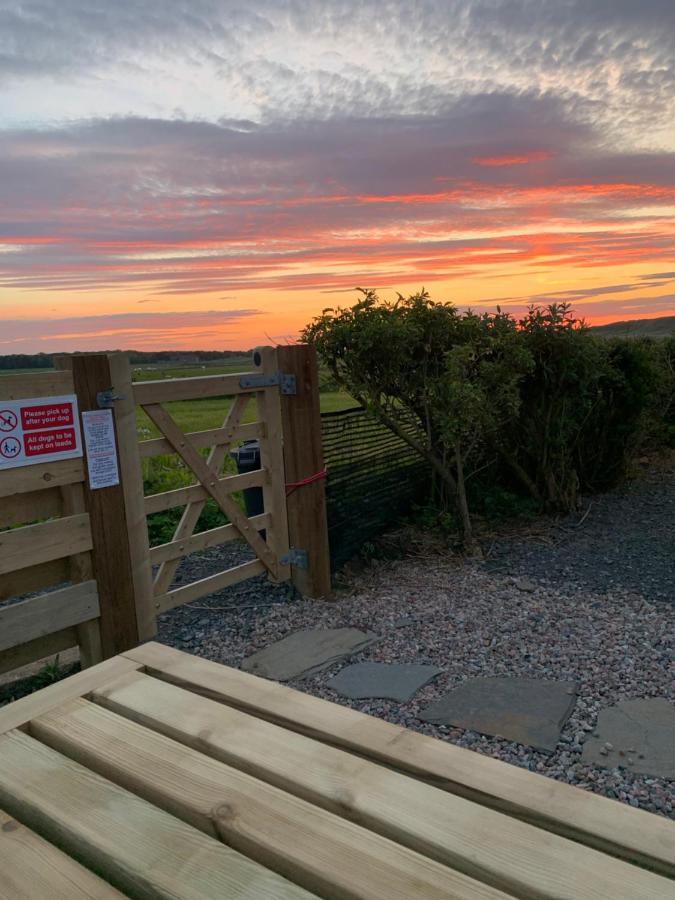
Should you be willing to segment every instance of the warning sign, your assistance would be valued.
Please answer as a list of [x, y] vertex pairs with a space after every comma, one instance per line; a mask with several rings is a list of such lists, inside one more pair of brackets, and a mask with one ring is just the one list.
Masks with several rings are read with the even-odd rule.
[[83, 455], [78, 417], [77, 398], [73, 395], [56, 397], [36, 398], [14, 401], [0, 401], [0, 470], [13, 467], [79, 457]]

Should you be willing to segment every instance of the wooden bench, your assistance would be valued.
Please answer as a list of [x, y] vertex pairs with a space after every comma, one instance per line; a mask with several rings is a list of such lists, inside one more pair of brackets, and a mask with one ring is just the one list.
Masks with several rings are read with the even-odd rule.
[[149, 642], [0, 709], [0, 899], [138, 898], [368, 898], [383, 900], [514, 897], [559, 900], [662, 900], [675, 897], [675, 823], [241, 672]]

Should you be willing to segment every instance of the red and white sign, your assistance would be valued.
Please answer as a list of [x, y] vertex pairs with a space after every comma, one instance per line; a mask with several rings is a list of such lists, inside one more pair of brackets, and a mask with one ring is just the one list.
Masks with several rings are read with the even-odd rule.
[[32, 464], [79, 457], [83, 455], [76, 396], [65, 396], [29, 399], [13, 401], [0, 401], [0, 470]]

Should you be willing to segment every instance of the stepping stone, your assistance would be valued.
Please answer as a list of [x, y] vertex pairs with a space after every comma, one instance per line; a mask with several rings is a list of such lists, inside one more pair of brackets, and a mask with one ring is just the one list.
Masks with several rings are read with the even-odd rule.
[[347, 666], [328, 682], [328, 686], [344, 697], [355, 699], [372, 698], [397, 700], [403, 702], [410, 700], [420, 688], [445, 670], [423, 664], [386, 664], [365, 662]]
[[556, 747], [562, 727], [572, 711], [575, 702], [576, 684], [572, 682], [544, 681], [536, 679], [487, 677], [469, 679], [454, 690], [428, 706], [418, 715], [421, 720], [436, 724], [451, 725], [493, 736], [499, 736], [551, 753]]
[[664, 698], [653, 698], [624, 701], [600, 711], [595, 732], [599, 737], [590, 737], [583, 745], [582, 762], [611, 768], [622, 767], [632, 772], [667, 778], [675, 778], [675, 706]]
[[340, 660], [362, 651], [379, 639], [375, 634], [363, 632], [353, 628], [340, 628], [336, 629], [309, 629], [294, 633], [245, 659], [240, 667], [245, 671], [267, 678], [280, 681], [312, 676], [324, 670]]

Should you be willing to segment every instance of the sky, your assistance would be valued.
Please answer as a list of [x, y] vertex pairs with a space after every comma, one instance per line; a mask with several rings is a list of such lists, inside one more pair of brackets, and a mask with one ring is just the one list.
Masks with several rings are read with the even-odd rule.
[[477, 310], [509, 309], [519, 316], [528, 306], [566, 300], [591, 323], [675, 314], [675, 2], [664, 0], [241, 0], [0, 0], [0, 353], [126, 348], [238, 349], [294, 340], [304, 325], [324, 308], [351, 305], [357, 288], [374, 288], [386, 299], [427, 289], [434, 298]]

